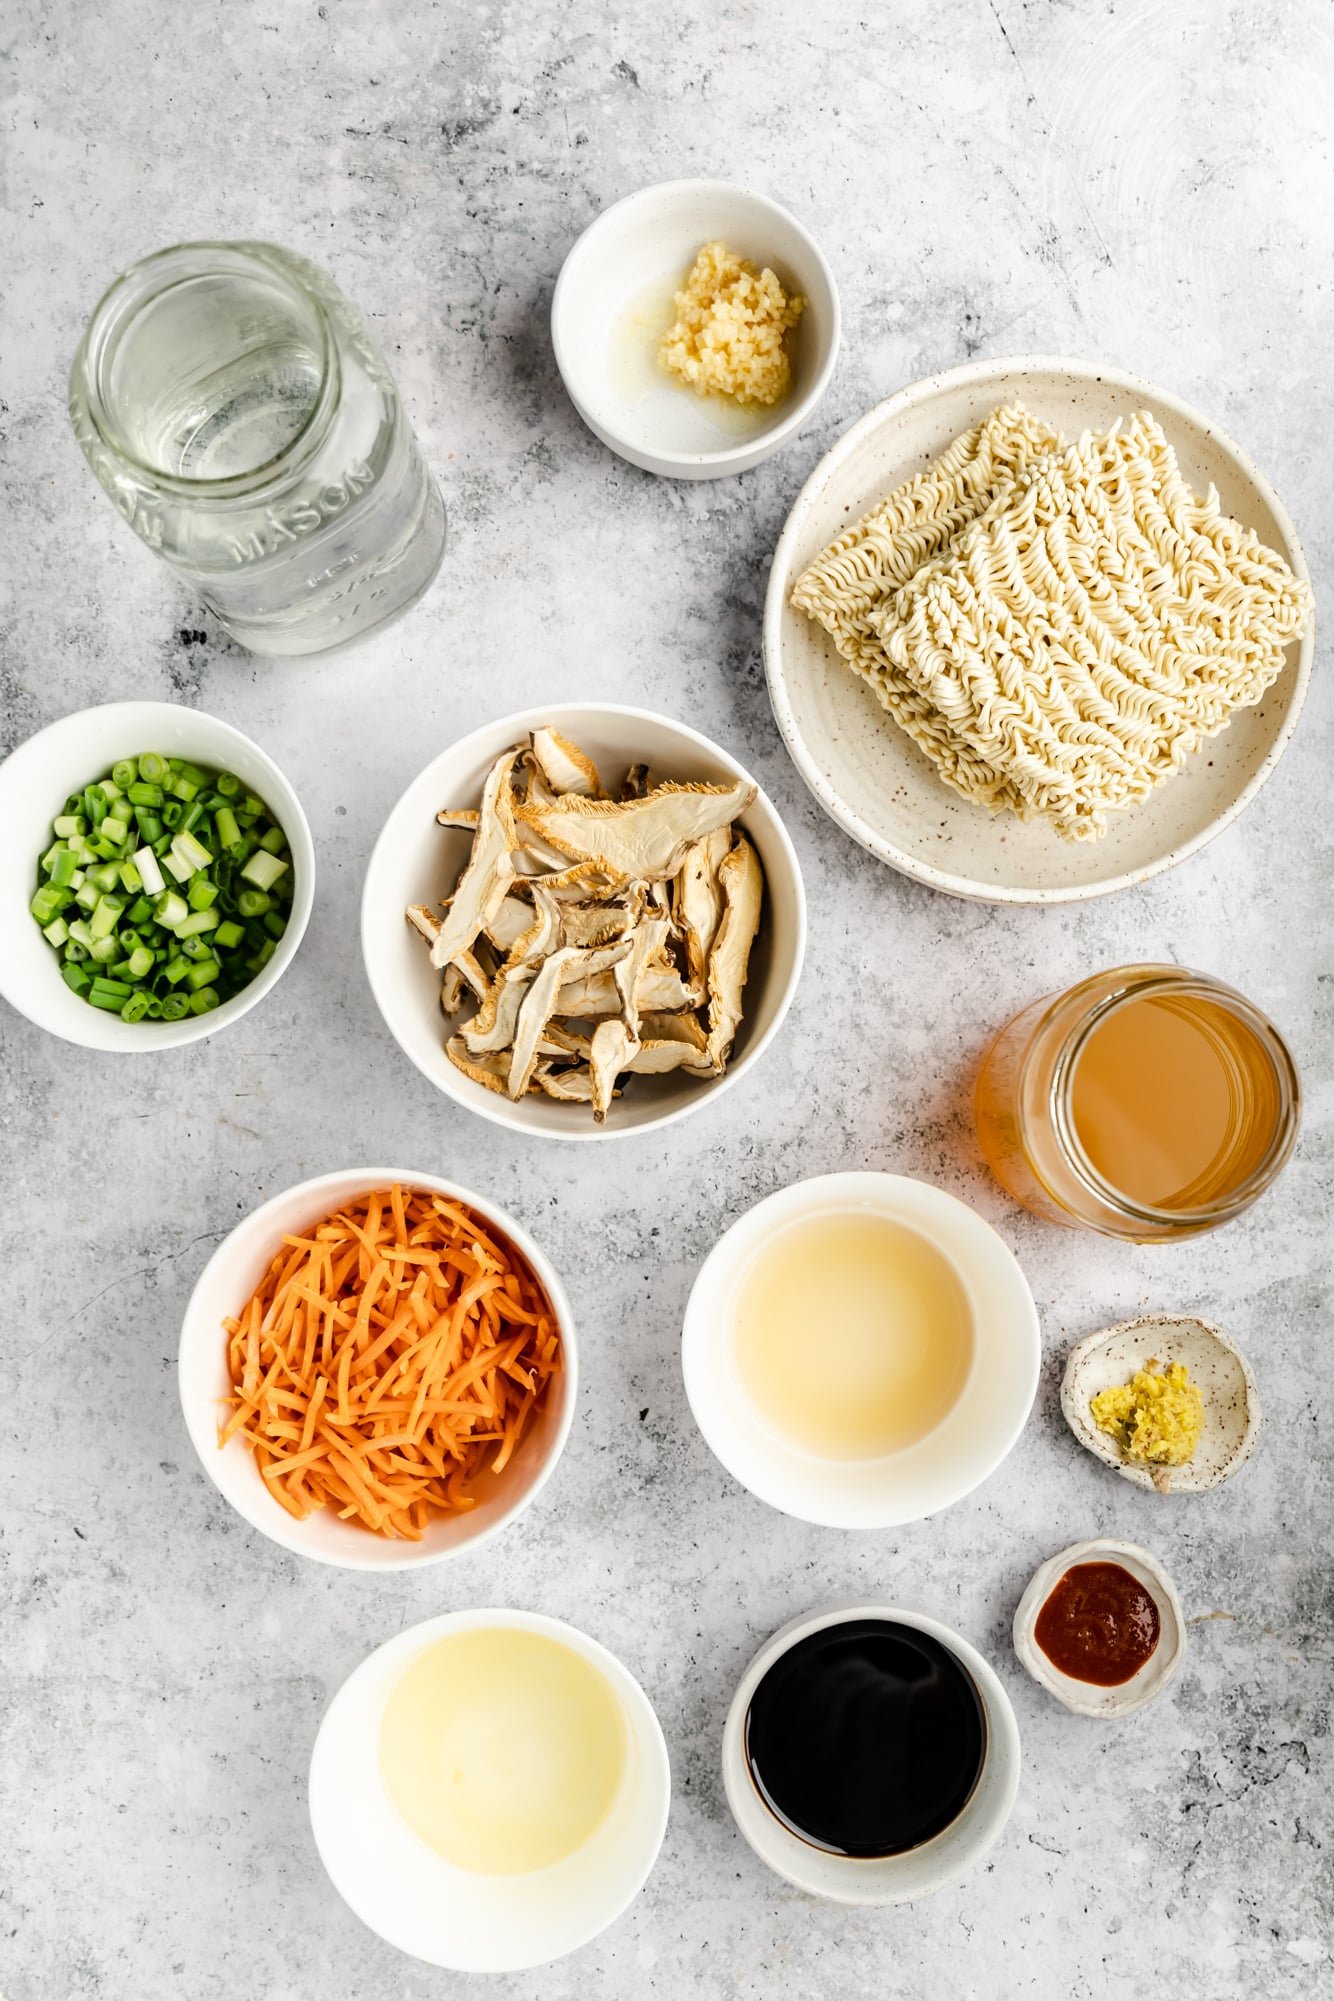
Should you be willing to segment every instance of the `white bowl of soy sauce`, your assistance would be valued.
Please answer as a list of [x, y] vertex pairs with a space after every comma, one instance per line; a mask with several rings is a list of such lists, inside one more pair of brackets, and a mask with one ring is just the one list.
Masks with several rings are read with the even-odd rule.
[[723, 1733], [723, 1775], [730, 1808], [746, 1841], [772, 1870], [804, 1891], [846, 1904], [885, 1905], [912, 1900], [951, 1883], [978, 1862], [1000, 1835], [1016, 1798], [1020, 1768], [1019, 1734], [1012, 1707], [997, 1674], [974, 1647], [939, 1621], [901, 1608], [858, 1602], [795, 1618], [762, 1645], [738, 1686]]

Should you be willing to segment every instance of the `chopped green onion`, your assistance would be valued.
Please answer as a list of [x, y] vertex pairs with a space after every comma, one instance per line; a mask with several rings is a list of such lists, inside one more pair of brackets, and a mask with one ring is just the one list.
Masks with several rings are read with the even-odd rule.
[[212, 773], [183, 759], [146, 753], [117, 763], [111, 772], [67, 798], [37, 869], [30, 905], [72, 993], [129, 1021], [180, 1020], [191, 1012], [204, 1013], [228, 1000], [268, 965], [287, 926], [292, 894], [290, 851], [281, 826], [234, 773]]
[[134, 864], [140, 874], [145, 891], [151, 895], [159, 895], [165, 889], [165, 881], [157, 859], [150, 848], [146, 846], [139, 849], [134, 856]]
[[289, 864], [262, 847], [251, 855], [241, 870], [241, 876], [262, 891], [270, 890], [281, 875], [287, 871]]
[[213, 859], [212, 853], [188, 830], [181, 830], [176, 836], [173, 842], [173, 852], [189, 862], [192, 870], [198, 870], [208, 867]]
[[105, 893], [100, 898], [90, 920], [90, 929], [94, 940], [107, 937], [114, 933], [125, 906], [123, 900]]
[[216, 836], [220, 846], [229, 852], [238, 846], [242, 838], [241, 831], [234, 813], [230, 807], [224, 806], [219, 808], [215, 816], [215, 824]]

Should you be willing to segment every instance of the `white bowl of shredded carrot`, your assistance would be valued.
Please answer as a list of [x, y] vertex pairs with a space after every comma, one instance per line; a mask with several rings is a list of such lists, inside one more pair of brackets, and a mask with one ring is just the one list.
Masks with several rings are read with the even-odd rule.
[[238, 1513], [272, 1540], [298, 1554], [348, 1569], [398, 1569], [442, 1561], [497, 1534], [532, 1501], [554, 1468], [572, 1423], [577, 1381], [575, 1337], [568, 1302], [554, 1269], [531, 1237], [497, 1206], [438, 1176], [372, 1167], [324, 1175], [280, 1193], [243, 1220], [216, 1250], [197, 1282], [184, 1318], [179, 1355], [179, 1386], [186, 1424], [204, 1470]]

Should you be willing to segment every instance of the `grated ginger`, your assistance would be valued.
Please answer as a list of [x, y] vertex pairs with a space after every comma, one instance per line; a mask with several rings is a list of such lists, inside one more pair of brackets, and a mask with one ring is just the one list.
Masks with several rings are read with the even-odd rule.
[[1174, 1466], [1188, 1463], [1195, 1450], [1204, 1424], [1203, 1400], [1182, 1362], [1163, 1366], [1151, 1358], [1145, 1368], [1136, 1371], [1128, 1383], [1103, 1390], [1090, 1399], [1090, 1411], [1098, 1427], [1116, 1439], [1128, 1461], [1137, 1463]]
[[742, 404], [773, 405], [787, 392], [792, 374], [784, 337], [796, 324], [806, 304], [803, 296], [786, 294], [772, 269], [759, 270], [717, 240], [701, 248], [681, 290], [675, 293], [676, 320], [661, 342], [658, 356], [663, 367], [701, 394], [720, 393]]

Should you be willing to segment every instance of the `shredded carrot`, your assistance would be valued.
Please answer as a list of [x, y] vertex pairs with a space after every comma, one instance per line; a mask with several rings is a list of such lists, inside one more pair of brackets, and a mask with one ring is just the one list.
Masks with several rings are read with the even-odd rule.
[[555, 1315], [541, 1286], [518, 1254], [465, 1209], [435, 1194], [397, 1187], [369, 1192], [301, 1235], [284, 1237], [262, 1282], [239, 1316], [224, 1322], [232, 1387], [219, 1428], [220, 1446], [240, 1432], [254, 1452], [267, 1489], [298, 1520], [325, 1506], [376, 1533], [418, 1541], [434, 1516], [456, 1514], [476, 1506], [475, 1483], [507, 1466], [561, 1361]]

